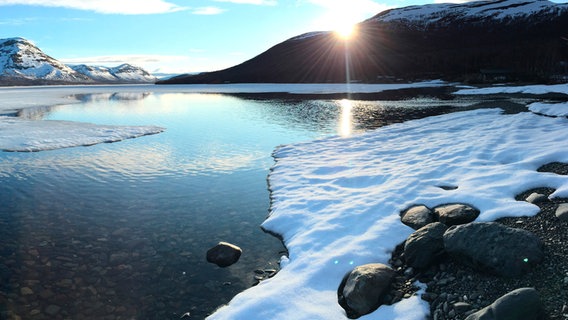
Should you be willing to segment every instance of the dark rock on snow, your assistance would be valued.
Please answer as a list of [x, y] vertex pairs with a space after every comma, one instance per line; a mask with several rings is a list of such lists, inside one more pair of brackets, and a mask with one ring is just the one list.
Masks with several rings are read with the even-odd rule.
[[467, 317], [466, 320], [517, 320], [521, 319], [526, 320], [536, 320], [541, 319], [543, 312], [543, 306], [538, 292], [533, 288], [519, 288], [501, 297], [485, 308]]
[[213, 263], [221, 267], [227, 267], [237, 262], [241, 256], [242, 250], [237, 246], [229, 243], [223, 242], [219, 242], [216, 246], [208, 250], [206, 257], [208, 262]]
[[540, 193], [534, 192], [533, 191], [526, 199], [526, 201], [532, 204], [535, 204], [547, 201], [548, 200], [548, 196], [547, 198], [546, 195]]
[[430, 223], [434, 221], [433, 216], [433, 212], [427, 207], [423, 205], [416, 205], [409, 208], [401, 213], [401, 219], [402, 223], [416, 230], [421, 228]]
[[434, 214], [437, 218], [438, 221], [448, 226], [450, 226], [468, 223], [474, 221], [479, 215], [480, 211], [468, 205], [464, 204], [445, 204], [434, 208]]
[[495, 222], [486, 222], [484, 223], [470, 223], [449, 228], [443, 236], [446, 252], [457, 261], [470, 266], [480, 271], [506, 277], [515, 277], [521, 275], [543, 259], [543, 245], [539, 238], [529, 231], [508, 227]]
[[382, 303], [383, 297], [388, 292], [396, 273], [389, 267], [383, 264], [376, 263], [359, 266], [354, 269], [345, 276], [338, 289], [338, 302], [345, 310], [349, 318], [357, 318], [363, 315], [370, 313], [378, 308]]
[[448, 227], [440, 222], [433, 222], [417, 230], [408, 237], [405, 243], [404, 250], [404, 254], [407, 264], [412, 267], [422, 269], [427, 267], [440, 258], [445, 253], [444, 246], [443, 236]]
[[559, 205], [555, 212], [555, 216], [559, 219], [564, 221], [568, 221], [568, 203], [561, 203], [563, 204], [559, 204]]

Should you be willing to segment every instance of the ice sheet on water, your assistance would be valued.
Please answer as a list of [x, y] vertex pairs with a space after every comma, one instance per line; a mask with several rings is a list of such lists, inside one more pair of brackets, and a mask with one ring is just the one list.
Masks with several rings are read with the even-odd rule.
[[516, 86], [496, 86], [484, 88], [467, 89], [463, 89], [453, 93], [459, 95], [488, 94], [500, 94], [505, 93], [512, 94], [516, 93], [535, 94], [559, 93], [568, 94], [568, 83], [563, 84], [549, 85], [538, 85]]
[[115, 142], [123, 140], [162, 132], [164, 128], [153, 126], [119, 126], [97, 125], [86, 123], [63, 121], [42, 121], [26, 120], [13, 117], [0, 117], [0, 150], [6, 151], [23, 152], [27, 152], [48, 150], [71, 147], [92, 145], [100, 143]]

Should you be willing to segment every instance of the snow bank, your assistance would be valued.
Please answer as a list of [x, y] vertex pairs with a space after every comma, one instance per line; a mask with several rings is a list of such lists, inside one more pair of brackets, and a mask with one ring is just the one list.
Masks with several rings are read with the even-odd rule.
[[[413, 231], [399, 221], [399, 212], [413, 204], [424, 204], [431, 207], [445, 203], [464, 202], [480, 209], [479, 221], [490, 221], [500, 217], [534, 215], [539, 211], [537, 206], [513, 199], [515, 195], [529, 188], [545, 186], [558, 189], [552, 196], [568, 196], [568, 177], [535, 171], [539, 166], [552, 161], [567, 162], [568, 119], [545, 117], [528, 112], [506, 116], [498, 109], [481, 109], [450, 114], [392, 125], [351, 138], [332, 138], [281, 147], [274, 152], [276, 162], [269, 177], [273, 200], [270, 217], [262, 224], [265, 229], [282, 235], [289, 252], [289, 259], [284, 259], [282, 270], [274, 277], [238, 295], [226, 306], [219, 309], [210, 319], [345, 319], [344, 312], [337, 302], [337, 288], [343, 276], [355, 266], [374, 262], [387, 263], [393, 249]], [[429, 312], [429, 306], [417, 296], [391, 306], [384, 306], [360, 319], [424, 319]], [[441, 186], [456, 186], [456, 190], [446, 190]]]
[[163, 132], [164, 128], [152, 126], [115, 126], [97, 125], [86, 123], [63, 121], [41, 121], [27, 120], [11, 117], [0, 117], [0, 150], [7, 151], [27, 152], [57, 149], [78, 146], [86, 146], [101, 143], [115, 142], [123, 140]]
[[505, 94], [517, 94], [515, 93], [534, 94], [561, 93], [568, 94], [568, 83], [564, 84], [550, 85], [540, 85], [518, 86], [500, 86], [483, 88], [471, 89], [463, 89], [453, 93], [459, 95], [464, 95]]
[[568, 103], [554, 103], [556, 104], [548, 103], [534, 103], [529, 105], [529, 110], [536, 113], [545, 115], [554, 116], [563, 116], [568, 117]]

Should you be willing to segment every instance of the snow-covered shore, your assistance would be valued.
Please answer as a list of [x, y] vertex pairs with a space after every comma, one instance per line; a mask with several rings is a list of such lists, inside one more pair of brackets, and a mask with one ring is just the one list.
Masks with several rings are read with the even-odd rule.
[[[348, 138], [332, 138], [280, 147], [274, 153], [276, 162], [269, 177], [272, 199], [271, 214], [263, 224], [264, 229], [281, 235], [289, 251], [289, 257], [282, 257], [282, 270], [274, 277], [238, 295], [226, 306], [219, 309], [210, 319], [346, 319], [345, 313], [337, 302], [337, 289], [344, 275], [356, 266], [368, 263], [387, 263], [395, 246], [403, 241], [413, 230], [400, 222], [399, 212], [413, 204], [424, 204], [430, 207], [445, 203], [466, 202], [482, 210], [477, 221], [488, 221], [507, 216], [530, 216], [538, 213], [539, 207], [523, 201], [515, 201], [515, 195], [530, 188], [547, 187], [557, 189], [550, 197], [568, 197], [568, 177], [536, 171], [539, 166], [553, 161], [568, 162], [568, 119], [564, 117], [548, 117], [529, 112], [514, 114], [503, 114], [500, 109], [479, 109], [416, 120], [380, 128], [374, 131]], [[424, 319], [429, 313], [428, 303], [415, 296], [390, 306], [385, 306], [359, 319]], [[527, 91], [568, 93], [568, 86], [550, 86], [550, 92], [544, 86], [526, 87], [522, 89], [503, 87], [492, 89], [490, 93]], [[565, 109], [565, 104], [537, 106], [539, 114], [561, 108]], [[466, 94], [485, 94], [489, 92], [482, 90]]]

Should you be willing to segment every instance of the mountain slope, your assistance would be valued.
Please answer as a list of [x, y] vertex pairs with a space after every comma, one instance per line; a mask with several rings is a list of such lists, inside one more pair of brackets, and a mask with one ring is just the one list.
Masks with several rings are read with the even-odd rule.
[[82, 84], [105, 83], [153, 83], [158, 79], [151, 75], [146, 71], [138, 67], [126, 64], [111, 68], [98, 66], [95, 67], [83, 65], [74, 66], [70, 67], [47, 55], [31, 42], [22, 38], [11, 38], [7, 39], [0, 39], [0, 85], [6, 85], [55, 84]]
[[77, 65], [71, 66], [72, 69], [87, 76], [97, 82], [106, 83], [153, 83], [158, 79], [143, 69], [129, 64], [123, 64], [116, 67], [108, 68], [110, 67], [99, 66]]
[[32, 43], [22, 38], [0, 39], [0, 80], [5, 81], [35, 81], [39, 82], [46, 81], [60, 82], [81, 83], [89, 83], [93, 81], [83, 74], [79, 73], [44, 53]]
[[507, 78], [521, 80], [545, 80], [557, 74], [568, 73], [568, 4], [558, 4], [541, 0], [499, 0], [495, 1], [479, 1], [462, 4], [434, 4], [387, 10], [359, 24], [357, 35], [348, 41], [341, 40], [333, 32], [315, 32], [292, 38], [241, 64], [224, 70], [193, 75], [179, 76], [159, 83], [213, 83], [236, 82], [343, 82], [348, 81], [383, 82], [390, 79], [413, 80], [423, 78], [442, 78], [450, 80], [479, 81]]

